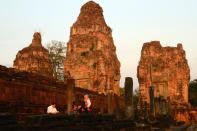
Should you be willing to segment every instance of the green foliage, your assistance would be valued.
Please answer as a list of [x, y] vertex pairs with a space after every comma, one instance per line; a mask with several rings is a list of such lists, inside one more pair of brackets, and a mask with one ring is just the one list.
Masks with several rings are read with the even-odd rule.
[[121, 96], [125, 96], [125, 89], [126, 88], [122, 87], [120, 89], [120, 94]]
[[64, 80], [64, 60], [66, 53], [66, 51], [65, 42], [57, 41], [53, 40], [47, 44], [47, 48], [49, 51], [49, 56], [50, 60], [52, 63], [53, 73], [53, 77], [56, 79], [60, 80]]
[[189, 101], [192, 106], [197, 106], [197, 79], [195, 79], [189, 83]]
[[139, 99], [139, 88], [137, 88], [134, 90], [133, 97], [133, 104], [134, 108], [137, 108], [137, 106]]
[[[136, 88], [133, 93], [133, 104], [134, 108], [137, 108], [137, 106], [139, 98], [139, 88]], [[125, 96], [125, 89], [126, 88], [122, 87], [120, 89], [120, 94], [121, 96]]]

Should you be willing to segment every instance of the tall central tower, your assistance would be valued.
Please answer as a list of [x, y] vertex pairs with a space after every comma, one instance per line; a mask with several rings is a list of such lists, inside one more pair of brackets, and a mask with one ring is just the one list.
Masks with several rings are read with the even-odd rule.
[[65, 77], [68, 77], [68, 73], [72, 78], [74, 78], [76, 82], [76, 86], [90, 90], [97, 91], [100, 93], [105, 93], [108, 91], [112, 92], [118, 95], [120, 94], [119, 88], [120, 72], [120, 63], [116, 55], [116, 48], [113, 41], [112, 35], [112, 31], [110, 27], [108, 27], [103, 16], [103, 11], [101, 7], [96, 3], [92, 1], [89, 1], [81, 7], [81, 10], [76, 22], [75, 22], [71, 28], [70, 35], [70, 39], [67, 45], [67, 52], [64, 64], [65, 73]]

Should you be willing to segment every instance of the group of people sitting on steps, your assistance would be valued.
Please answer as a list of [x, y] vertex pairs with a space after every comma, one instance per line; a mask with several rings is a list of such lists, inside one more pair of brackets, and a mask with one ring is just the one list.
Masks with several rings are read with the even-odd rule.
[[[82, 112], [86, 113], [91, 112], [91, 102], [89, 97], [87, 94], [85, 95], [84, 96], [83, 104], [84, 103], [83, 105], [76, 105], [76, 104], [74, 101], [72, 107], [72, 111], [74, 114], [79, 113], [84, 113]], [[51, 105], [47, 108], [47, 114], [58, 114], [59, 112], [56, 108], [56, 104], [55, 103], [51, 103], [53, 104]]]

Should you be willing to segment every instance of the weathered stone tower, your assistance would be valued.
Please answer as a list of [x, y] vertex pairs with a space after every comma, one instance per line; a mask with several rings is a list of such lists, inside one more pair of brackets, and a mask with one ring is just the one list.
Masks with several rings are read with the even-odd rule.
[[158, 98], [159, 97], [168, 100], [168, 102], [175, 102], [180, 101], [183, 103], [188, 103], [188, 86], [190, 78], [190, 70], [186, 59], [185, 52], [182, 47], [182, 44], [177, 44], [177, 47], [163, 47], [161, 46], [159, 41], [151, 41], [153, 42], [144, 43], [141, 53], [141, 58], [138, 66], [138, 70], [137, 74], [139, 83], [140, 91], [141, 96], [143, 101], [150, 103], [149, 94], [148, 94], [150, 86], [154, 86], [154, 97]]
[[75, 83], [77, 87], [79, 87], [99, 92], [100, 93], [106, 93], [107, 91], [112, 92], [118, 95], [120, 94], [119, 90], [120, 70], [120, 63], [117, 58], [116, 53], [116, 48], [115, 48], [112, 36], [112, 30], [107, 25], [104, 19], [103, 15], [103, 11], [101, 7], [93, 1], [90, 1], [81, 7], [81, 10], [76, 22], [75, 22], [71, 28], [70, 35], [70, 39], [67, 45], [67, 52], [64, 64], [65, 73], [65, 77], [71, 77], [75, 79]]
[[16, 58], [14, 61], [13, 67], [16, 69], [23, 71], [25, 71], [35, 73], [46, 76], [51, 77], [52, 77], [52, 65], [49, 59], [49, 54], [48, 50], [43, 47], [41, 43], [41, 35], [39, 32], [35, 32], [37, 33], [34, 33], [32, 42], [28, 47], [24, 48], [17, 53]]

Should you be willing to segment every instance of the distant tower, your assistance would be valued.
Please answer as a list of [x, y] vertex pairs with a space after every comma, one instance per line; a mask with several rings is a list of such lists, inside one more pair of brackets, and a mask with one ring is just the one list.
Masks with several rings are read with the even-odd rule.
[[185, 51], [183, 49], [182, 44], [177, 44], [177, 47], [162, 47], [159, 41], [153, 41], [145, 43], [144, 44], [141, 53], [141, 58], [138, 67], [138, 72], [137, 72], [140, 89], [140, 93], [142, 98], [144, 102], [150, 103], [150, 99], [148, 94], [150, 86], [154, 86], [154, 97], [159, 98], [159, 97], [167, 100], [168, 97], [171, 102], [175, 102], [180, 101], [183, 103], [188, 103], [188, 86], [190, 78], [190, 71], [187, 60], [185, 55]]
[[17, 53], [16, 58], [14, 61], [13, 68], [17, 69], [21, 71], [25, 71], [33, 73], [35, 73], [46, 76], [51, 77], [52, 77], [52, 65], [49, 59], [49, 54], [48, 50], [43, 47], [41, 43], [41, 35], [39, 32], [35, 32], [33, 36], [33, 38], [32, 42], [29, 46], [24, 48]]
[[76, 22], [75, 22], [71, 28], [70, 35], [70, 39], [67, 45], [67, 52], [66, 57], [64, 62], [65, 78], [68, 71], [70, 72], [71, 77], [75, 79], [76, 83], [76, 86], [90, 90], [97, 91], [100, 93], [112, 92], [120, 96], [119, 86], [120, 74], [120, 63], [116, 55], [116, 48], [115, 48], [112, 36], [112, 30], [107, 25], [104, 19], [103, 15], [103, 11], [101, 7], [93, 1], [90, 1], [81, 7], [81, 10]]

